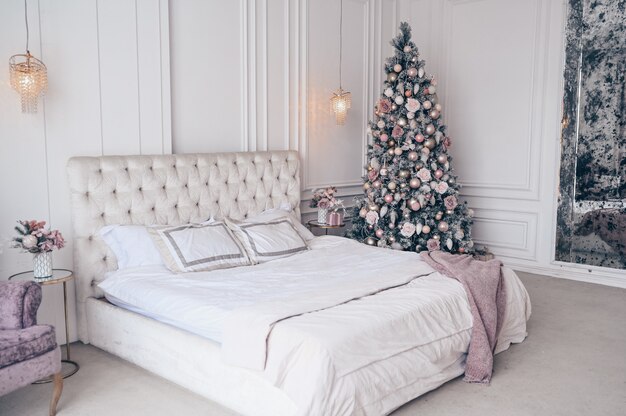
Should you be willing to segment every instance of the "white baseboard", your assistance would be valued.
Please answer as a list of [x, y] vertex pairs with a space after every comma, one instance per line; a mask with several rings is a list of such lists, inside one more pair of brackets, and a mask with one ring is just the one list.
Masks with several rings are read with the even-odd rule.
[[579, 265], [563, 263], [555, 263], [546, 265], [534, 264], [530, 264], [516, 259], [506, 258], [501, 259], [505, 265], [515, 270], [566, 279], [617, 287], [626, 289], [626, 270], [616, 270], [591, 266]]

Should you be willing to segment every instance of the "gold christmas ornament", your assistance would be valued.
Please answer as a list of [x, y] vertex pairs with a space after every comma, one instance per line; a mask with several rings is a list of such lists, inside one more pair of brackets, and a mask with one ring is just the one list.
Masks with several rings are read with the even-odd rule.
[[10, 78], [10, 86], [21, 95], [21, 108], [23, 113], [37, 113], [37, 101], [40, 95], [44, 95], [48, 88], [47, 69], [44, 63], [30, 54], [29, 47], [29, 33], [27, 11], [27, 1], [24, 1], [25, 8], [26, 40], [26, 54], [18, 54], [11, 56], [9, 60]]

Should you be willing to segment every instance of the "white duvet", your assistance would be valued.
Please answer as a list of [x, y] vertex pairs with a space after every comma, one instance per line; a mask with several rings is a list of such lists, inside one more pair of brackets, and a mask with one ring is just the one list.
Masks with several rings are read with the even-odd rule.
[[[111, 274], [100, 286], [112, 302], [222, 343], [223, 358], [228, 362], [255, 369], [294, 400], [301, 415], [385, 414], [417, 396], [462, 373], [472, 325], [472, 319], [467, 298], [460, 283], [435, 272], [414, 253], [377, 249], [342, 238], [320, 237], [311, 241], [311, 250], [301, 254], [255, 266], [215, 271], [175, 275], [160, 267], [128, 269]], [[511, 342], [521, 342], [526, 334], [526, 321], [530, 313], [530, 305], [526, 291], [513, 272], [506, 270], [505, 275], [508, 302], [507, 311], [497, 350], [506, 349]]]

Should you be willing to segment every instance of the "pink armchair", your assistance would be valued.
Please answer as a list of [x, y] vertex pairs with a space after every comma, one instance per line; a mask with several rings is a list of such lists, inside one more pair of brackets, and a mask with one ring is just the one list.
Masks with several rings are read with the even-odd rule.
[[37, 325], [36, 320], [37, 310], [41, 302], [42, 295], [40, 286], [34, 282], [4, 282], [0, 283], [0, 396], [4, 395], [38, 380], [52, 375], [54, 383], [53, 394], [50, 404], [49, 415], [56, 415], [56, 407], [63, 389], [63, 379], [61, 373], [61, 354], [60, 349], [56, 342], [54, 326], [46, 325]]

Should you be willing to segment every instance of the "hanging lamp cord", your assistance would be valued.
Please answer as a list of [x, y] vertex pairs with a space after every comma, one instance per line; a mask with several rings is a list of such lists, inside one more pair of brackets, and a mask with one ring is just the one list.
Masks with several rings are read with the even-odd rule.
[[340, 91], [342, 87], [342, 50], [343, 36], [342, 32], [343, 20], [343, 0], [341, 0], [340, 3], [340, 51], [339, 74], [339, 79]]
[[29, 48], [29, 32], [28, 19], [27, 4], [27, 0], [24, 0], [25, 8], [24, 7], [25, 12], [25, 16], [26, 34], [26, 47], [27, 55], [30, 55]]

